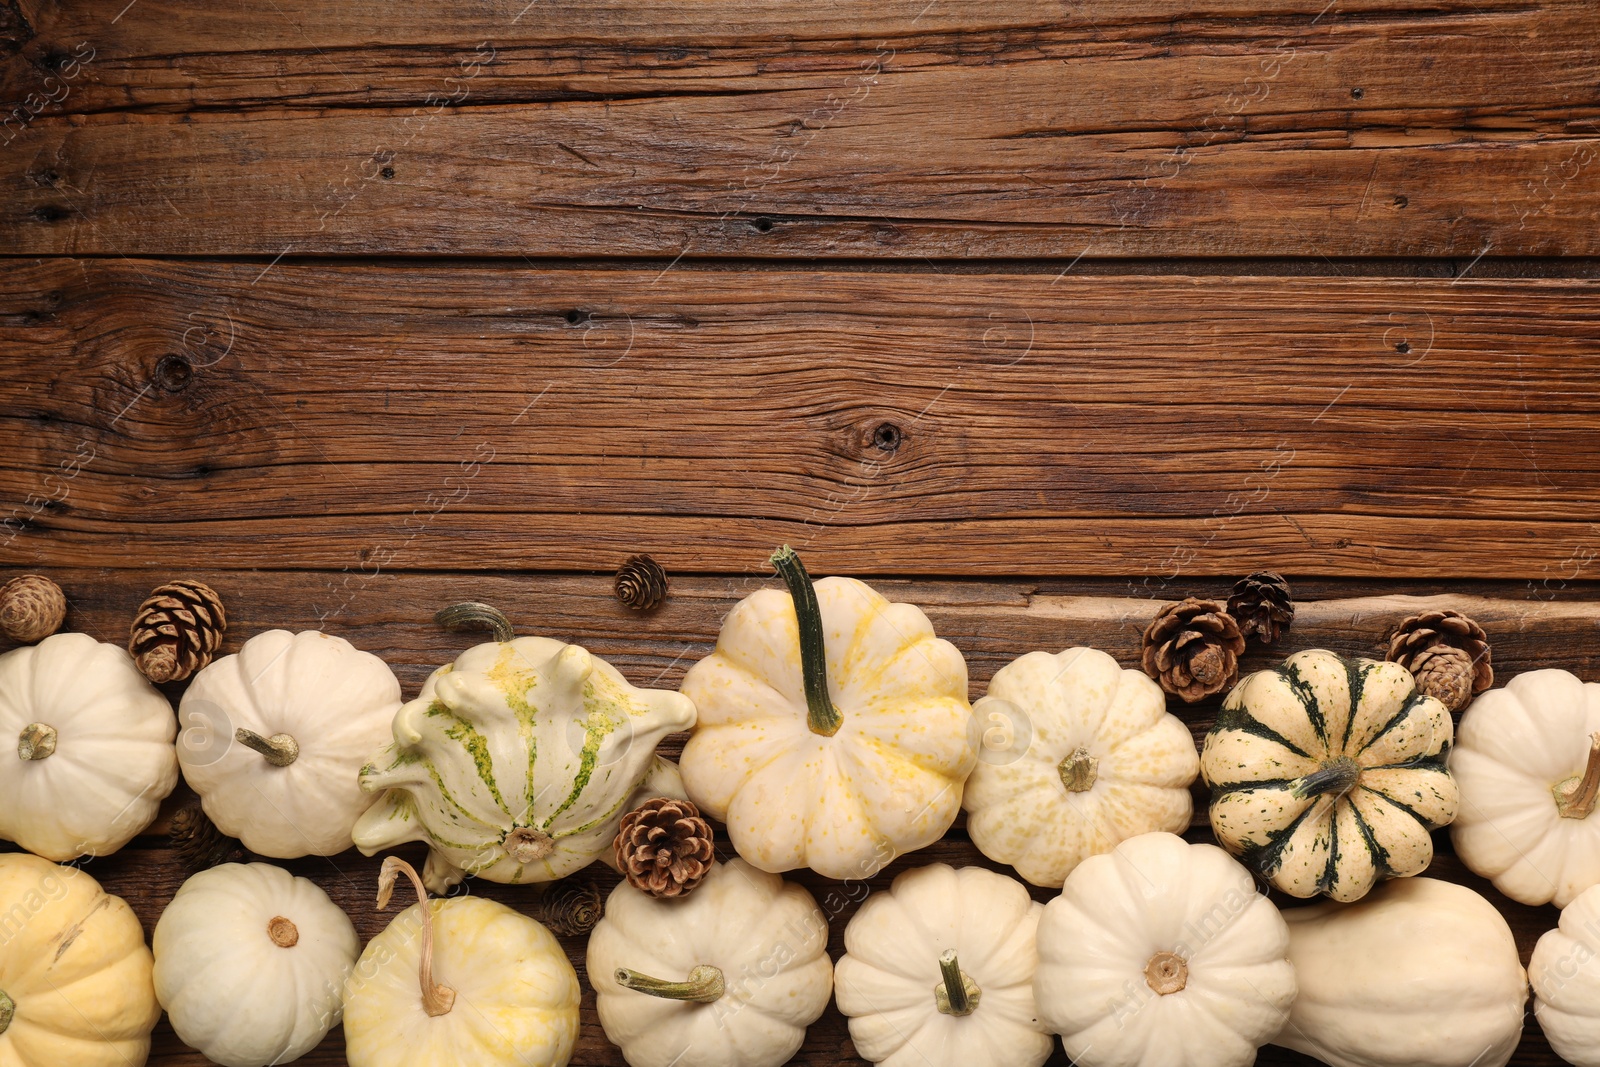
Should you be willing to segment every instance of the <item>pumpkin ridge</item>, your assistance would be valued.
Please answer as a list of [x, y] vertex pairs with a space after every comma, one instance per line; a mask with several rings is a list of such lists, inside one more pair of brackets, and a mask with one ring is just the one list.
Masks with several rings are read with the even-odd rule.
[[1414, 693], [1404, 701], [1396, 712], [1384, 725], [1381, 729], [1372, 735], [1361, 747], [1361, 752], [1370, 748], [1386, 735], [1409, 719], [1414, 710], [1429, 699], [1428, 695], [1419, 691]]
[[1348, 754], [1354, 726], [1365, 695], [1365, 685], [1368, 676], [1377, 664], [1373, 661], [1361, 658], [1345, 660], [1349, 698], [1349, 706], [1343, 738], [1340, 745], [1340, 752]]
[[[1392, 877], [1394, 872], [1389, 862], [1389, 851], [1377, 841], [1376, 836], [1358, 806], [1351, 801], [1350, 809], [1365, 842], [1376, 871], [1380, 872], [1380, 881]], [[1386, 795], [1361, 784], [1358, 788], [1388, 800]]]
[[1213, 732], [1232, 730], [1279, 744], [1292, 753], [1305, 759], [1314, 761], [1318, 758], [1306, 752], [1274, 729], [1248, 713], [1242, 706], [1231, 706], [1224, 704], [1213, 727]]
[[1364, 791], [1378, 797], [1390, 805], [1404, 812], [1429, 830], [1439, 829], [1442, 824], [1436, 824], [1419, 813], [1409, 805], [1377, 789], [1365, 786], [1361, 786]]
[[1300, 826], [1319, 806], [1318, 799], [1311, 802], [1298, 816], [1275, 835], [1269, 843], [1264, 845], [1245, 845], [1239, 852], [1240, 859], [1249, 866], [1260, 870], [1264, 876], [1270, 877], [1281, 865], [1284, 851]]
[[428, 717], [451, 720], [442, 730], [444, 736], [462, 747], [471, 758], [479, 778], [489, 790], [492, 797], [502, 809], [510, 811], [499, 791], [493, 772], [493, 762], [486, 738], [477, 729], [474, 723], [458, 714], [441, 700], [435, 699], [426, 710]]
[[[1328, 743], [1326, 724], [1315, 689], [1301, 676], [1298, 663], [1292, 657], [1282, 665], [1281, 674], [1289, 690], [1301, 704], [1317, 736], [1326, 747]], [[1307, 753], [1301, 753], [1308, 758], [1316, 758]]]

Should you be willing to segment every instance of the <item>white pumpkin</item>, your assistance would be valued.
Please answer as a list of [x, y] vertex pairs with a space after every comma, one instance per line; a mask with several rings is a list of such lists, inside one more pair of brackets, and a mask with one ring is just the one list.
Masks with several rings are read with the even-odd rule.
[[1600, 884], [1583, 891], [1562, 909], [1558, 927], [1541, 935], [1527, 969], [1534, 997], [1534, 1011], [1542, 1030], [1555, 1052], [1574, 1067], [1600, 1067]]
[[60, 867], [32, 854], [0, 854], [0, 1067], [141, 1067], [146, 1061], [160, 1011], [151, 982], [152, 961], [139, 921], [123, 899], [107, 895], [94, 879], [77, 868]]
[[1047, 904], [1038, 929], [1039, 963], [1034, 987], [1042, 1020], [1062, 1037], [1067, 1055], [1083, 1067], [1245, 1067], [1254, 1061], [1259, 1046], [1274, 1038], [1296, 994], [1296, 973], [1288, 961], [1288, 932], [1276, 908], [1257, 890], [1249, 872], [1217, 846], [1187, 843], [1173, 834], [1153, 833], [1124, 840], [1113, 852], [1088, 858], [1067, 877], [1062, 894]]
[[379, 908], [386, 907], [397, 875], [404, 872], [423, 899], [397, 916], [366, 948], [346, 983], [344, 1017], [346, 1057], [351, 1067], [565, 1067], [571, 1057], [579, 1026], [580, 989], [574, 969], [554, 936], [538, 922], [502, 904], [473, 896], [428, 901], [419, 875], [404, 861], [388, 856], [381, 870]]
[[826, 953], [828, 923], [809, 892], [737, 859], [714, 867], [691, 894], [669, 899], [657, 899], [623, 882], [609, 896], [604, 916], [590, 935], [586, 969], [597, 994], [598, 1013], [608, 1040], [619, 1046], [631, 1067], [779, 1067], [797, 1053], [808, 1027], [825, 1010], [832, 987], [832, 966]]
[[150, 824], [178, 781], [178, 763], [173, 741], [178, 727], [169, 702], [137, 669], [126, 650], [80, 633], [63, 633], [0, 656], [0, 795], [0, 835], [45, 858], [62, 862], [80, 856], [103, 856], [116, 851]]
[[738, 855], [765, 871], [780, 872], [807, 866], [832, 879], [860, 879], [874, 874], [897, 856], [939, 840], [959, 812], [963, 784], [977, 761], [965, 662], [953, 645], [936, 637], [924, 613], [910, 604], [893, 604], [858, 580], [833, 576], [812, 584], [796, 554], [786, 547], [771, 557], [791, 591], [759, 590], [736, 605], [725, 620], [714, 653], [691, 668], [681, 686], [699, 710], [699, 724], [679, 761], [689, 797], [706, 813], [724, 822]]
[[845, 930], [846, 953], [835, 967], [836, 998], [859, 1056], [886, 1067], [1037, 1067], [1049, 1057], [1055, 1042], [1038, 1018], [1032, 985], [1038, 961], [1035, 937], [1042, 908], [1018, 881], [982, 868], [936, 864], [898, 874], [889, 891], [870, 894]]
[[963, 803], [972, 842], [989, 858], [1014, 866], [1022, 877], [1036, 885], [1055, 887], [1087, 856], [1108, 852], [1126, 838], [1153, 831], [1181, 832], [1189, 826], [1194, 809], [1189, 788], [1200, 771], [1193, 736], [1183, 722], [1167, 712], [1163, 690], [1142, 671], [1122, 669], [1111, 655], [1081, 646], [1056, 655], [1033, 651], [999, 669], [975, 710], [980, 722], [990, 720], [1009, 729], [1014, 750], [993, 762], [983, 756], [967, 781]]
[[1289, 956], [1300, 986], [1287, 1023], [1274, 1043], [1313, 1056], [1335, 1067], [1504, 1067], [1516, 1047], [1522, 1030], [1527, 983], [1509, 926], [1494, 906], [1469, 888], [1427, 877], [1389, 881], [1355, 904], [1327, 903], [1285, 911], [1290, 935]]
[[179, 707], [184, 729], [178, 749], [184, 777], [201, 798], [204, 810], [218, 828], [258, 855], [280, 858], [337, 854], [352, 847], [352, 828], [372, 800], [360, 787], [359, 772], [374, 751], [384, 745], [401, 702], [400, 684], [384, 661], [338, 637], [316, 631], [271, 630], [249, 639], [237, 653], [212, 662], [194, 678]]
[[411, 841], [425, 841], [431, 848], [424, 874], [428, 887], [438, 892], [469, 874], [508, 883], [553, 881], [609, 856], [619, 822], [640, 795], [682, 795], [675, 767], [654, 755], [662, 737], [695, 724], [695, 706], [679, 692], [633, 688], [613, 666], [579, 646], [541, 637], [514, 638], [508, 621], [498, 611], [476, 604], [458, 605], [440, 614], [446, 619], [492, 624], [500, 640], [477, 645], [431, 675], [417, 698], [405, 704], [393, 719], [393, 741], [360, 772], [363, 790], [384, 795], [357, 821], [354, 843], [367, 855]]
[[1552, 902], [1563, 908], [1591, 885], [1600, 884], [1600, 817], [1594, 814], [1600, 790], [1600, 684], [1585, 683], [1567, 671], [1548, 669], [1516, 675], [1505, 687], [1482, 693], [1462, 715], [1449, 765], [1462, 795], [1461, 810], [1451, 832], [1455, 850], [1472, 871], [1490, 879], [1498, 890], [1519, 903], [1534, 905]]
[[155, 990], [176, 1034], [222, 1067], [260, 1067], [291, 1062], [311, 1051], [341, 1018], [344, 984], [362, 947], [350, 919], [316, 884], [269, 864], [224, 864], [195, 875], [185, 882], [159, 919], [153, 937]]

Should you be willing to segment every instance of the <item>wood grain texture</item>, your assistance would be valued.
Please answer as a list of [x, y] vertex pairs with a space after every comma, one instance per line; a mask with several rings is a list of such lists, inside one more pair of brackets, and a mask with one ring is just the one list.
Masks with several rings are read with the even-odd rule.
[[[614, 601], [606, 578], [574, 576], [380, 574], [361, 587], [338, 614], [328, 614], [316, 591], [338, 576], [324, 573], [195, 571], [225, 597], [233, 623], [223, 652], [234, 652], [244, 638], [267, 627], [322, 627], [386, 658], [411, 696], [432, 668], [453, 658], [470, 641], [440, 631], [427, 620], [438, 604], [466, 594], [505, 606], [529, 630], [580, 642], [614, 662], [634, 684], [674, 687], [690, 664], [709, 652], [723, 614], [760, 582], [738, 577], [679, 578], [663, 607], [647, 615], [630, 612]], [[1296, 620], [1279, 651], [1249, 653], [1244, 668], [1259, 668], [1300, 647], [1329, 647], [1350, 654], [1374, 654], [1395, 621], [1424, 606], [1454, 607], [1474, 615], [1488, 630], [1501, 679], [1538, 666], [1564, 666], [1591, 678], [1600, 673], [1600, 653], [1592, 639], [1600, 614], [1593, 585], [1527, 590], [1524, 597], [1447, 594], [1354, 596], [1301, 600]], [[939, 633], [961, 648], [970, 665], [973, 696], [980, 695], [996, 668], [1026, 650], [1093, 642], [1129, 665], [1137, 660], [1138, 635], [1159, 604], [1148, 596], [1082, 595], [1070, 585], [1029, 582], [910, 582], [876, 581], [885, 595], [924, 606]], [[162, 571], [52, 570], [71, 600], [70, 627], [118, 640], [138, 602]], [[127, 898], [149, 930], [183, 879], [181, 867], [159, 838], [146, 837], [114, 856], [93, 860], [87, 869], [110, 890]], [[803, 872], [794, 877], [810, 889], [831, 921], [830, 955], [843, 954], [842, 929], [868, 891], [882, 890], [899, 871], [937, 861], [1007, 870], [981, 857], [958, 824], [946, 840], [903, 859], [865, 884], [837, 883]], [[377, 934], [389, 919], [371, 905], [378, 861], [350, 853], [329, 860], [307, 859], [283, 865], [318, 882], [351, 914], [364, 940]], [[1447, 834], [1438, 834], [1439, 855], [1428, 874], [1467, 884], [1496, 903], [1511, 924], [1525, 961], [1539, 935], [1556, 924], [1556, 909], [1516, 906], [1463, 868], [1450, 852]], [[856, 1063], [843, 1019], [833, 1007], [811, 1031], [797, 1065]], [[586, 993], [575, 1065], [619, 1065], [621, 1057], [604, 1041], [590, 992]], [[164, 1023], [157, 1034], [154, 1067], [198, 1067], [206, 1061], [184, 1048]], [[538, 915], [537, 895], [529, 889], [472, 882], [471, 891]], [[1517, 1064], [1556, 1064], [1531, 1015]], [[343, 1064], [338, 1033], [302, 1062], [315, 1067]], [[1201, 735], [1216, 705], [1172, 706]], [[1269, 1047], [1258, 1062], [1271, 1066], [1315, 1062]], [[582, 977], [584, 939], [563, 939]], [[616, 877], [599, 866], [586, 874], [608, 887]], [[1213, 595], [1224, 590], [1203, 583], [1182, 591]], [[1189, 837], [1209, 841], [1202, 814]], [[682, 738], [674, 738], [664, 749], [676, 753]], [[1301, 597], [1325, 594], [1313, 584]], [[1047, 900], [1054, 894], [1035, 888], [1036, 899]], [[184, 686], [166, 687], [175, 699]]]
[[1563, 255], [1600, 254], [1600, 231], [1582, 222], [1600, 212], [1600, 69], [1586, 0], [1447, 0], [1421, 7], [1315, 0], [1062, 3], [828, 2], [800, 12], [781, 2], [546, 4], [467, 4], [445, 21], [432, 5], [294, 1], [223, 12], [165, 0], [63, 4], [10, 0], [1, 34], [18, 54], [0, 81], [12, 117], [0, 116], [0, 247], [38, 254], [344, 253], [718, 256]]
[[0, 379], [0, 425], [14, 442], [0, 471], [0, 560], [11, 564], [204, 566], [220, 554], [239, 567], [610, 570], [632, 551], [649, 551], [675, 572], [758, 572], [774, 546], [793, 541], [821, 571], [904, 575], [1236, 574], [1264, 565], [1303, 575], [1548, 579], [1593, 576], [1600, 494], [1600, 366], [1588, 355], [1600, 342], [1596, 281], [1107, 277], [714, 271], [525, 270], [434, 264], [404, 267], [78, 260], [0, 265], [0, 344], [31, 354]]

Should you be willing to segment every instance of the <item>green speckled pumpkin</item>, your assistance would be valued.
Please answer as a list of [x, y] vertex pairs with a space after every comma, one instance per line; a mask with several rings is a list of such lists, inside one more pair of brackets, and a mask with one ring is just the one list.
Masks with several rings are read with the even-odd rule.
[[655, 756], [656, 745], [667, 734], [693, 727], [697, 716], [692, 702], [677, 692], [634, 688], [609, 664], [577, 646], [538, 636], [480, 644], [431, 675], [418, 697], [401, 707], [394, 720], [394, 741], [361, 771], [362, 788], [383, 795], [360, 819], [352, 836], [366, 855], [410, 841], [425, 841], [431, 848], [425, 875], [429, 888], [438, 893], [468, 874], [506, 883], [554, 881], [608, 855], [620, 818], [643, 793], [684, 796], [674, 765]]
[[1359, 899], [1384, 878], [1416, 875], [1429, 865], [1433, 852], [1429, 831], [1453, 821], [1459, 800], [1456, 785], [1445, 767], [1453, 733], [1449, 712], [1439, 700], [1416, 691], [1413, 676], [1399, 664], [1346, 658], [1324, 650], [1306, 650], [1288, 657], [1278, 668], [1250, 674], [1232, 690], [1206, 740], [1201, 757], [1202, 778], [1214, 789], [1209, 818], [1217, 840], [1279, 889], [1298, 898], [1323, 894], [1341, 902]]

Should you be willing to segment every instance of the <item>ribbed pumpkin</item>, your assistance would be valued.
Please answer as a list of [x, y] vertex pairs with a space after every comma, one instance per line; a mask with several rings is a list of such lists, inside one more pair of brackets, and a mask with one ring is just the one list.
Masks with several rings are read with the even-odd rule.
[[1445, 767], [1453, 733], [1449, 712], [1438, 699], [1417, 692], [1410, 672], [1397, 664], [1345, 658], [1324, 650], [1306, 650], [1288, 657], [1279, 667], [1249, 675], [1231, 691], [1205, 743], [1201, 761], [1203, 778], [1213, 789], [1210, 822], [1219, 841], [1278, 888], [1298, 898], [1324, 894], [1339, 902], [1359, 899], [1383, 878], [1415, 875], [1426, 868], [1434, 855], [1429, 831], [1453, 821], [1459, 803], [1456, 785]]
[[679, 692], [633, 688], [614, 667], [579, 646], [541, 637], [514, 638], [503, 615], [488, 611], [500, 640], [479, 644], [429, 677], [418, 697], [401, 707], [393, 722], [394, 741], [360, 772], [363, 790], [386, 793], [356, 824], [353, 841], [366, 855], [410, 841], [425, 841], [431, 849], [423, 880], [436, 893], [468, 874], [508, 883], [553, 881], [609, 855], [618, 824], [638, 794], [683, 796], [676, 768], [654, 755], [663, 736], [695, 725], [695, 705]]

